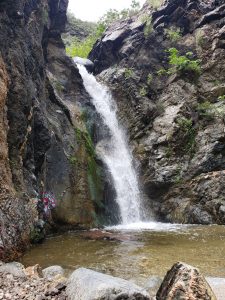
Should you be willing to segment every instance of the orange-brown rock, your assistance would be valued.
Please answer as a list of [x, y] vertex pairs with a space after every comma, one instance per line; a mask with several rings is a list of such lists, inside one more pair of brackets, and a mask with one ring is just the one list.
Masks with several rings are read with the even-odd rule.
[[191, 266], [181, 262], [178, 262], [169, 270], [164, 279], [156, 296], [156, 300], [217, 300], [211, 288], [206, 281], [197, 268]]

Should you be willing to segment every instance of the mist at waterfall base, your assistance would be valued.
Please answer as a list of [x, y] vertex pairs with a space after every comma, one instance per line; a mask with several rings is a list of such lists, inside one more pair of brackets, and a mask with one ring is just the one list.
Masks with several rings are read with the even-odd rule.
[[106, 229], [111, 230], [173, 230], [176, 225], [160, 223], [152, 221], [150, 222], [143, 222], [143, 215], [141, 203], [141, 194], [139, 189], [137, 175], [134, 168], [132, 154], [129, 148], [125, 131], [119, 123], [117, 117], [117, 106], [108, 88], [97, 81], [94, 75], [90, 74], [83, 65], [77, 64], [81, 76], [86, 90], [91, 97], [91, 100], [96, 110], [102, 118], [103, 122], [107, 127], [111, 137], [105, 141], [99, 143], [96, 147], [98, 153], [108, 169], [112, 177], [113, 183], [116, 193], [116, 201], [119, 207], [121, 216], [122, 223], [114, 226], [106, 227]]

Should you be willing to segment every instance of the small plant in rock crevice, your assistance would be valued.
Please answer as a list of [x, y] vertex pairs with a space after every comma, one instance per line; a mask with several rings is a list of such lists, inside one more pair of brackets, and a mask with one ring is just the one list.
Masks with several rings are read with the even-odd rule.
[[173, 42], [177, 42], [181, 37], [181, 32], [179, 28], [172, 27], [168, 29], [165, 29], [165, 32], [168, 38]]
[[124, 72], [124, 75], [126, 79], [131, 78], [133, 76], [134, 72], [132, 68], [126, 68]]
[[171, 65], [172, 66], [168, 69], [162, 69], [158, 70], [157, 74], [160, 76], [165, 75], [169, 75], [179, 73], [183, 74], [190, 73], [190, 72], [196, 74], [196, 75], [200, 75], [201, 71], [200, 62], [200, 60], [196, 59], [198, 60], [193, 59], [193, 54], [192, 52], [188, 52], [187, 51], [185, 55], [180, 55], [178, 50], [175, 48], [171, 48], [165, 51], [169, 54], [169, 65]]
[[[212, 103], [208, 101], [204, 101], [204, 102], [198, 104], [197, 109], [197, 111], [200, 117], [209, 121], [211, 121], [216, 118], [223, 118], [225, 115], [225, 109], [223, 103]], [[222, 100], [220, 99], [218, 98], [218, 100]]]
[[147, 85], [151, 85], [153, 78], [153, 76], [150, 72], [147, 77]]
[[152, 18], [149, 16], [148, 15], [145, 22], [144, 33], [145, 38], [147, 38], [153, 31]]
[[139, 92], [140, 96], [143, 97], [147, 96], [147, 91], [145, 87], [141, 87], [140, 91]]
[[169, 56], [169, 64], [173, 66], [168, 70], [174, 73], [178, 71], [184, 72], [188, 71], [192, 71], [197, 74], [200, 74], [201, 70], [200, 65], [200, 60], [194, 60], [193, 57], [193, 53], [191, 52], [187, 52], [186, 55], [180, 55], [178, 50], [175, 48], [171, 48], [168, 50]]
[[184, 117], [180, 117], [182, 118], [178, 118], [176, 121], [179, 127], [179, 129], [185, 144], [184, 147], [185, 152], [191, 155], [191, 157], [194, 153], [196, 149], [196, 139], [197, 129], [193, 126], [193, 122], [192, 119], [188, 119]]
[[220, 96], [219, 95], [218, 100], [223, 101], [225, 101], [225, 94]]
[[162, 4], [163, 2], [163, 0], [148, 0], [149, 5], [150, 5], [155, 9], [159, 8]]

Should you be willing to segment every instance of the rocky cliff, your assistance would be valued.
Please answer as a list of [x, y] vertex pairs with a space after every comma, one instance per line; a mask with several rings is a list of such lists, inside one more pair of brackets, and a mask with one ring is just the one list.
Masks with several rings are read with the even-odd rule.
[[56, 207], [53, 213], [53, 220], [49, 223], [65, 224], [75, 226], [88, 227], [98, 224], [96, 212], [102, 212], [103, 187], [102, 183], [101, 170], [97, 163], [91, 136], [95, 134], [94, 121], [87, 122], [87, 119], [94, 120], [97, 116], [83, 87], [82, 80], [74, 63], [65, 54], [61, 33], [64, 30], [68, 0], [28, 0], [1, 0], [0, 5], [0, 42], [1, 46], [0, 65], [0, 202], [0, 259], [11, 259], [19, 255], [22, 250], [29, 244], [30, 239], [38, 240], [43, 233], [43, 212], [37, 209], [41, 192], [53, 194], [56, 199]]
[[225, 224], [225, 188], [224, 184], [225, 170], [225, 131], [224, 127], [225, 109], [225, 2], [221, 0], [167, 0], [160, 8], [156, 9], [146, 3], [139, 15], [132, 18], [115, 23], [107, 29], [102, 39], [96, 43], [90, 55], [90, 59], [94, 61], [96, 74], [110, 86], [117, 102], [121, 121], [128, 130], [131, 146], [135, 155], [144, 194], [145, 204], [154, 212], [156, 219], [182, 223]]

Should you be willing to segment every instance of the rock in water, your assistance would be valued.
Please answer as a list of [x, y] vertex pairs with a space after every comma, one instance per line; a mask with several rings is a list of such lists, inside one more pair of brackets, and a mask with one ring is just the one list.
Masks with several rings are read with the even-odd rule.
[[164, 279], [156, 296], [156, 300], [213, 300], [217, 300], [213, 292], [203, 276], [200, 273], [198, 269], [186, 264], [182, 263], [183, 262], [178, 262], [168, 271]]
[[103, 274], [84, 268], [80, 268], [73, 272], [68, 281], [66, 292], [69, 300], [99, 300], [97, 299], [106, 300], [110, 299], [117, 300], [121, 299], [132, 300], [150, 300], [148, 293], [142, 288], [130, 282], [123, 279]]
[[91, 60], [79, 57], [75, 57], [74, 60], [74, 62], [79, 64], [85, 66], [88, 71], [91, 72], [93, 71], [94, 65], [94, 64]]

